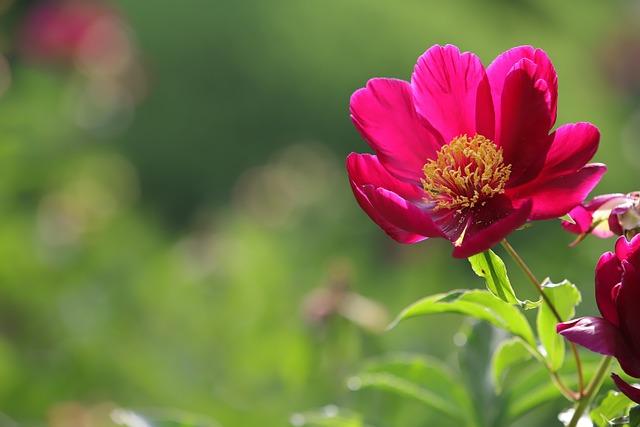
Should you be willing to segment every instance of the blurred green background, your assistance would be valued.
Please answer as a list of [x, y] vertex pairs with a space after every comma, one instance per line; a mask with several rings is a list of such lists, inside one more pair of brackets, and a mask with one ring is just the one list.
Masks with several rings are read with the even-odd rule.
[[[376, 391], [349, 391], [344, 382], [367, 358], [389, 353], [420, 352], [455, 365], [453, 336], [463, 319], [449, 315], [411, 321], [390, 332], [379, 334], [380, 325], [419, 297], [458, 287], [481, 287], [465, 261], [450, 259], [450, 245], [436, 240], [404, 248], [387, 238], [357, 207], [347, 183], [342, 160], [350, 151], [370, 151], [349, 122], [348, 101], [351, 93], [375, 75], [408, 79], [417, 57], [433, 43], [452, 43], [477, 53], [487, 65], [498, 53], [518, 44], [532, 44], [547, 51], [558, 70], [560, 90], [558, 123], [589, 120], [599, 126], [603, 136], [596, 160], [609, 164], [609, 170], [596, 193], [638, 190], [640, 143], [636, 137], [640, 122], [640, 5], [635, 1], [470, 0], [457, 2], [357, 0], [176, 0], [93, 2], [64, 2], [64, 7], [106, 7], [106, 12], [79, 14], [101, 24], [92, 41], [69, 53], [58, 46], [62, 42], [77, 43], [84, 30], [54, 40], [40, 48], [38, 38], [48, 21], [33, 18], [44, 1], [1, 1], [0, 45], [5, 58], [0, 65], [0, 240], [0, 395], [1, 425], [94, 427], [91, 420], [112, 406], [200, 415], [213, 426], [284, 426], [298, 419], [293, 414], [334, 404], [362, 412], [371, 426], [440, 426], [437, 416], [420, 406]], [[573, 279], [586, 297], [578, 313], [594, 313], [592, 274], [597, 257], [614, 242], [589, 239], [571, 251], [565, 247], [573, 239], [553, 220], [515, 234], [511, 240], [540, 276]], [[554, 420], [562, 401], [531, 417], [530, 423]], [[336, 309], [335, 299], [347, 294], [360, 303], [350, 312]], [[533, 298], [522, 276], [512, 267], [511, 277], [520, 293]], [[56, 18], [57, 26], [81, 24]]]

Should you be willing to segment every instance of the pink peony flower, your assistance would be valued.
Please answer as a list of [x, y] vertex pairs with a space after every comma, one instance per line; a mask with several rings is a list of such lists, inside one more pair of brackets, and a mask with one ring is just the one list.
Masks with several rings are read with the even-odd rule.
[[598, 183], [607, 167], [600, 164], [586, 164], [596, 152], [599, 140], [599, 130], [590, 123], [566, 124], [549, 134], [556, 120], [557, 77], [553, 66], [544, 51], [528, 46], [516, 47], [501, 54], [485, 70], [478, 57], [469, 52], [461, 53], [456, 46], [432, 46], [419, 59], [410, 82], [383, 78], [373, 79], [352, 95], [350, 105], [352, 121], [376, 154], [349, 154], [346, 162], [350, 183], [359, 205], [389, 236], [402, 243], [415, 243], [430, 237], [443, 237], [454, 244], [453, 256], [463, 258], [488, 249], [527, 221], [555, 218], [564, 215], [581, 202]]
[[[568, 340], [597, 353], [616, 357], [624, 371], [632, 377], [640, 378], [640, 318], [637, 314], [637, 304], [640, 299], [640, 234], [631, 240], [621, 237], [617, 240], [614, 253], [608, 252], [602, 255], [596, 268], [595, 279], [596, 300], [602, 317], [585, 317], [558, 324], [556, 330]], [[640, 390], [631, 386], [614, 374], [614, 379], [621, 391], [634, 401], [640, 403]]]
[[75, 62], [100, 61], [100, 65], [104, 67], [105, 57], [113, 61], [128, 53], [129, 37], [121, 23], [118, 13], [105, 2], [94, 0], [47, 0], [36, 4], [29, 9], [21, 28], [20, 37], [21, 52], [30, 59], [43, 62]]
[[562, 225], [566, 230], [579, 235], [574, 244], [582, 240], [586, 235], [591, 234], [604, 239], [616, 235], [626, 235], [629, 239], [640, 231], [640, 191], [626, 194], [617, 193], [598, 196], [590, 201], [575, 207], [568, 214], [574, 222], [563, 221]]

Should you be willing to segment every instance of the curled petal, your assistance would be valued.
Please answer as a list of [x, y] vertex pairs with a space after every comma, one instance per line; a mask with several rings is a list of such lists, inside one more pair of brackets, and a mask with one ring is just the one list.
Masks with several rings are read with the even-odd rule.
[[443, 143], [439, 135], [432, 131], [424, 120], [419, 117], [414, 108], [412, 91], [409, 83], [401, 80], [379, 78], [370, 80], [365, 87], [358, 90], [352, 95], [350, 103], [351, 119], [364, 138], [375, 151], [379, 157], [380, 161], [389, 172], [399, 179], [416, 182], [422, 177], [422, 168], [428, 159], [432, 158]]
[[457, 47], [450, 45], [443, 46], [435, 45], [426, 51], [418, 60], [411, 80], [417, 112], [431, 123], [440, 133], [447, 142], [458, 136], [465, 134], [472, 136], [478, 133], [492, 139], [494, 135], [494, 116], [490, 90], [484, 67], [477, 56], [469, 52], [461, 53]]
[[640, 404], [640, 388], [632, 386], [626, 382], [616, 374], [610, 374], [613, 380], [620, 391], [624, 394], [631, 400], [639, 404]]
[[536, 78], [536, 65], [528, 59], [521, 59], [506, 76], [500, 106], [500, 121], [498, 127], [496, 143], [503, 148], [505, 162], [512, 165], [511, 176], [508, 185], [515, 186], [526, 182], [537, 176], [544, 164], [551, 142], [548, 133], [552, 125], [552, 121], [548, 103], [548, 89], [545, 81]]
[[[541, 173], [546, 177], [562, 175], [572, 172], [576, 172], [592, 159], [597, 150], [599, 144], [600, 136], [599, 130], [592, 124], [585, 122], [561, 125], [551, 136], [552, 142]], [[594, 202], [599, 204], [600, 200]]]
[[596, 317], [585, 317], [557, 324], [556, 331], [562, 335], [569, 341], [582, 346], [594, 352], [602, 354], [616, 357], [624, 371], [630, 375], [635, 376], [640, 376], [640, 360], [636, 355], [633, 349], [626, 343], [625, 338], [619, 329], [605, 319]]
[[396, 178], [387, 171], [381, 163], [379, 157], [369, 154], [350, 153], [347, 157], [346, 162], [346, 166], [349, 177], [357, 186], [370, 185], [387, 189], [395, 193], [408, 200], [418, 200], [422, 198], [424, 193], [421, 187], [400, 180]]
[[398, 228], [426, 237], [444, 237], [442, 232], [429, 215], [428, 211], [422, 207], [404, 199], [398, 195], [390, 191], [383, 188], [376, 188], [372, 186], [364, 186], [363, 191], [367, 196], [372, 205], [382, 217]]
[[402, 182], [392, 177], [380, 164], [376, 156], [365, 154], [364, 155], [352, 153], [347, 158], [347, 169], [352, 190], [358, 203], [368, 216], [391, 237], [398, 242], [408, 244], [415, 243], [426, 239], [426, 236], [410, 232], [396, 226], [382, 215], [377, 207], [373, 205], [368, 196], [364, 190], [364, 186], [373, 186], [375, 187], [384, 186], [393, 190], [405, 197], [411, 197], [414, 190], [411, 185]]
[[[487, 74], [490, 84], [495, 106], [500, 107], [506, 77], [516, 63], [520, 62], [523, 58], [532, 62], [536, 65], [534, 78], [536, 81], [540, 79], [546, 83], [549, 94], [549, 101], [550, 115], [555, 123], [557, 104], [557, 94], [558, 90], [557, 75], [552, 63], [545, 52], [541, 49], [537, 49], [531, 46], [519, 46], [508, 50], [499, 55], [487, 68]], [[499, 116], [499, 111], [496, 111], [496, 122], [500, 122]]]
[[620, 344], [623, 340], [619, 330], [615, 326], [605, 319], [596, 317], [584, 317], [557, 324], [556, 331], [563, 336], [569, 341], [582, 346], [590, 350], [604, 355], [615, 356], [618, 352]]

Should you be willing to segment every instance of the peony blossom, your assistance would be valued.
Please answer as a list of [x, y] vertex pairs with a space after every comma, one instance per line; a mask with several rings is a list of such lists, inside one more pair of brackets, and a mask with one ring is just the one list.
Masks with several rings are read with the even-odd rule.
[[[592, 351], [617, 358], [624, 372], [633, 377], [640, 378], [640, 318], [637, 313], [637, 305], [640, 300], [640, 234], [631, 240], [621, 237], [617, 240], [614, 253], [608, 252], [602, 255], [596, 268], [595, 279], [596, 300], [602, 317], [585, 317], [558, 324], [557, 331], [567, 339]], [[614, 379], [621, 391], [634, 401], [640, 403], [640, 390], [626, 383], [620, 378], [614, 375]]]
[[580, 235], [574, 244], [582, 240], [586, 235], [591, 234], [604, 239], [616, 235], [625, 235], [630, 238], [640, 231], [640, 191], [626, 194], [617, 193], [598, 196], [590, 201], [577, 206], [568, 213], [573, 222], [563, 221], [562, 226], [569, 231]]
[[442, 237], [453, 243], [455, 257], [463, 258], [488, 249], [527, 221], [560, 217], [580, 203], [597, 184], [607, 168], [601, 164], [586, 164], [596, 152], [599, 140], [599, 130], [590, 123], [567, 124], [550, 133], [556, 119], [557, 97], [557, 75], [545, 51], [528, 46], [516, 47], [501, 54], [485, 69], [477, 56], [469, 52], [461, 53], [456, 46], [436, 46], [430, 48], [419, 58], [410, 82], [384, 78], [373, 79], [352, 95], [350, 103], [351, 117], [356, 127], [374, 151], [376, 155], [351, 153], [346, 162], [350, 183], [359, 205], [391, 238], [403, 243], [415, 243], [430, 237]]
[[92, 0], [63, 0], [54, 1], [49, 0], [35, 4], [28, 11], [20, 31], [20, 48], [24, 56], [39, 62], [49, 62], [74, 63], [83, 67], [101, 67], [104, 72], [120, 66], [128, 60], [127, 56], [131, 54], [131, 43], [128, 32], [119, 15], [107, 2]]

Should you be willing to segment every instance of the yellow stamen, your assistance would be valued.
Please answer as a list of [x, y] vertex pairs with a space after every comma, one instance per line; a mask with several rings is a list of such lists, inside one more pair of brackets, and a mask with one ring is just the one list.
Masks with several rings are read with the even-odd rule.
[[496, 195], [504, 193], [506, 184], [511, 172], [511, 165], [505, 165], [503, 159], [503, 150], [495, 145], [492, 141], [481, 135], [476, 135], [472, 138], [462, 135], [452, 140], [448, 145], [444, 145], [437, 153], [436, 158], [430, 160], [424, 165], [423, 170], [425, 177], [421, 182], [429, 200], [435, 202], [435, 209], [454, 209], [458, 211], [479, 206], [484, 206], [488, 200]]

